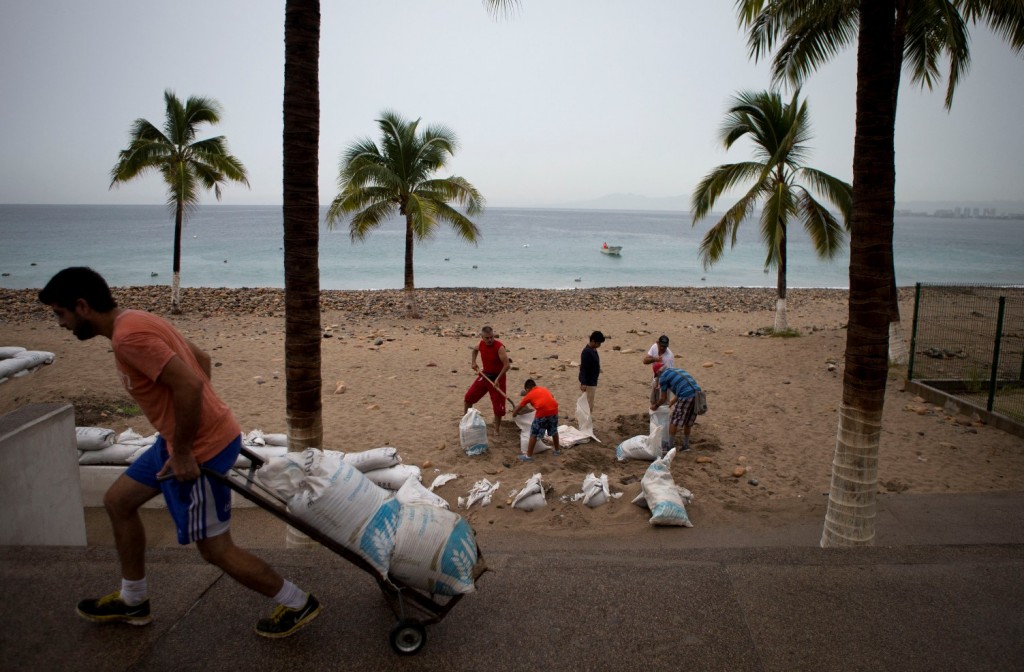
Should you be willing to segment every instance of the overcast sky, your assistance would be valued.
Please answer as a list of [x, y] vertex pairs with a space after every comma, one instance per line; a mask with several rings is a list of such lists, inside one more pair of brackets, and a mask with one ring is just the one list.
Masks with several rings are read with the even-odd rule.
[[[729, 0], [523, 0], [515, 18], [495, 20], [477, 0], [329, 0], [322, 3], [321, 62], [320, 202], [328, 204], [335, 195], [339, 155], [348, 144], [361, 137], [378, 138], [374, 121], [384, 109], [453, 128], [461, 143], [450, 169], [474, 183], [493, 207], [543, 207], [625, 193], [661, 198], [690, 194], [698, 180], [715, 165], [750, 158], [741, 147], [726, 153], [716, 136], [729, 100], [740, 89], [765, 89], [769, 84], [767, 64], [752, 64]], [[200, 136], [226, 135], [231, 150], [249, 169], [251, 189], [228, 185], [221, 202], [232, 204], [280, 204], [284, 1], [280, 0], [177, 0], [163, 3], [120, 0], [33, 0], [5, 3], [0, 30], [0, 203], [163, 203], [167, 192], [158, 174], [109, 191], [109, 173], [136, 117], [164, 125], [163, 90], [215, 98], [224, 107], [223, 122]], [[900, 96], [897, 129], [897, 197], [898, 201], [1024, 200], [1024, 61], [983, 27], [972, 29], [972, 66], [949, 113], [943, 107], [943, 90], [922, 93], [906, 84]], [[805, 88], [815, 133], [810, 164], [850, 180], [854, 127], [855, 55], [852, 49], [814, 75]]]

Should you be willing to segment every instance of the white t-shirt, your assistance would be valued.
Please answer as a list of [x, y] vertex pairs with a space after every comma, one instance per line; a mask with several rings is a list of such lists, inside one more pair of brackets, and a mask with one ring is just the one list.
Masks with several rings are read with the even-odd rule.
[[[665, 353], [659, 357], [665, 368], [674, 368], [674, 355], [670, 349], [666, 348]], [[650, 357], [658, 358], [659, 356], [657, 342], [651, 346], [647, 354]]]

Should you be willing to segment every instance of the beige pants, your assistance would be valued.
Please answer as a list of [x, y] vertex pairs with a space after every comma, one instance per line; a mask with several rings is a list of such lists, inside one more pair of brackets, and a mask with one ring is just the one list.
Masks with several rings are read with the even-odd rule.
[[587, 386], [585, 393], [587, 397], [588, 404], [592, 414], [594, 409], [594, 402], [596, 390], [596, 386]]

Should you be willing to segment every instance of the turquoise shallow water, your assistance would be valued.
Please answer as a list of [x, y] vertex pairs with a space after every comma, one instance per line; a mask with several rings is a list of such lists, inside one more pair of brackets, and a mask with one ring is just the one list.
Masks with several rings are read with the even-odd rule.
[[[745, 222], [737, 245], [712, 269], [702, 269], [696, 250], [710, 220], [693, 229], [688, 213], [657, 212], [492, 208], [476, 220], [483, 234], [478, 245], [466, 244], [446, 229], [416, 247], [414, 258], [416, 287], [518, 287], [550, 289], [642, 285], [775, 287], [775, 272], [763, 272], [764, 257], [755, 221]], [[114, 285], [170, 284], [173, 221], [165, 206], [0, 205], [0, 278], [0, 288], [41, 287], [57, 270], [70, 265], [92, 265]], [[1024, 284], [1024, 222], [1012, 220], [941, 218], [897, 216], [894, 240], [897, 280], [901, 286], [922, 282]], [[280, 206], [203, 205], [185, 225], [182, 247], [182, 286], [283, 287], [282, 219]], [[370, 235], [365, 242], [352, 243], [346, 230], [329, 231], [321, 224], [320, 258], [321, 286], [325, 289], [385, 289], [402, 287], [404, 238], [400, 222], [394, 220]], [[848, 287], [847, 254], [832, 262], [817, 261], [802, 230], [793, 230], [790, 239], [788, 281], [789, 287]], [[623, 247], [620, 258], [599, 253], [603, 242]]]

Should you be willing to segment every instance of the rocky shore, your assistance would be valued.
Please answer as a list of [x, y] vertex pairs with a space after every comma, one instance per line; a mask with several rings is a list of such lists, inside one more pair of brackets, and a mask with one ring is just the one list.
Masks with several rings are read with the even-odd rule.
[[[512, 288], [428, 288], [415, 290], [418, 306], [424, 318], [472, 317], [514, 312], [549, 311], [620, 311], [749, 312], [775, 309], [775, 288], [681, 287], [614, 287], [571, 290], [547, 290]], [[279, 317], [284, 315], [284, 290], [277, 288], [182, 288], [182, 309], [186, 315], [207, 317], [220, 316], [246, 316]], [[365, 317], [404, 316], [404, 303], [402, 290], [325, 290], [320, 293], [322, 312], [339, 311]], [[12, 324], [52, 318], [49, 311], [37, 301], [37, 289], [0, 289], [0, 323]], [[169, 314], [170, 292], [167, 286], [113, 287], [113, 292], [119, 305], [164, 314]], [[790, 289], [788, 298], [791, 307], [841, 300], [848, 294], [846, 289]]]

